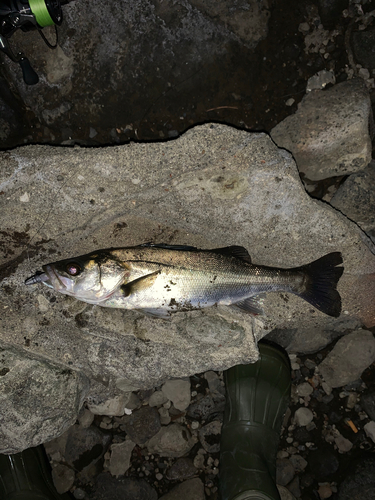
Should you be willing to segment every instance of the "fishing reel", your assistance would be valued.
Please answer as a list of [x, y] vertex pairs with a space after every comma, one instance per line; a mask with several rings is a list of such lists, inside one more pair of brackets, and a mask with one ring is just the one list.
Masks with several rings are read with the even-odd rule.
[[[27, 57], [21, 52], [15, 54], [12, 50], [9, 43], [9, 39], [18, 28], [24, 32], [38, 30], [46, 44], [52, 49], [57, 47], [57, 26], [61, 25], [63, 19], [60, 0], [0, 0], [0, 50], [4, 52], [11, 60], [20, 64], [22, 71], [24, 80], [26, 84], [31, 85], [35, 84], [39, 81], [39, 77], [32, 67]], [[54, 46], [48, 41], [42, 32], [43, 27], [55, 25], [56, 39]]]

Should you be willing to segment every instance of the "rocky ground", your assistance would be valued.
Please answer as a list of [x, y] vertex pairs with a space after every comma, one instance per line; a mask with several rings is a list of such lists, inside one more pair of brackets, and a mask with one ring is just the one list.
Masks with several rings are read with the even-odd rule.
[[[193, 500], [218, 499], [220, 433], [225, 402], [225, 391], [221, 372], [210, 371], [185, 379], [171, 380], [154, 390], [135, 392], [121, 416], [95, 415], [88, 410], [82, 410], [77, 423], [62, 436], [45, 445], [51, 461], [55, 484], [60, 492], [71, 491], [75, 499], [170, 500]], [[374, 375], [375, 339], [370, 331], [361, 330], [345, 336], [318, 352], [310, 355], [291, 355], [292, 373], [292, 392], [291, 403], [285, 417], [277, 461], [277, 480], [282, 500], [304, 499], [372, 500], [375, 492], [375, 390]]]
[[[168, 2], [127, 2], [116, 20], [110, 14], [115, 6], [76, 1], [65, 6], [65, 23], [61, 29], [60, 47], [56, 59], [30, 34], [17, 33], [13, 42], [29, 55], [41, 78], [40, 87], [28, 88], [20, 79], [19, 68], [2, 58], [0, 96], [1, 150], [32, 143], [99, 146], [106, 144], [125, 144], [130, 140], [174, 139], [196, 123], [215, 121], [233, 125], [243, 130], [269, 132], [276, 143], [292, 152], [309, 196], [333, 206], [367, 234], [362, 237], [369, 249], [375, 240], [374, 162], [370, 162], [372, 154], [375, 60], [373, 54], [375, 10], [373, 1], [286, 1], [264, 2], [262, 11], [248, 11], [259, 20], [251, 35], [242, 29], [248, 20], [227, 12], [223, 1], [211, 12], [206, 2], [194, 1]], [[220, 429], [225, 401], [222, 372], [208, 371], [184, 378], [171, 380], [153, 389], [132, 392], [124, 404], [82, 410], [75, 425], [46, 445], [58, 491], [70, 491], [74, 498], [90, 500], [188, 500], [218, 499]], [[277, 480], [283, 500], [303, 499], [372, 500], [375, 496], [375, 373], [374, 328], [368, 315], [363, 315], [359, 326], [311, 330], [311, 341], [300, 342], [297, 328], [272, 332], [271, 337], [291, 352], [293, 390], [278, 453]], [[27, 309], [28, 321], [21, 326], [25, 349], [38, 337], [34, 349], [47, 350], [53, 341], [39, 333], [47, 329], [53, 296], [38, 295], [40, 323], [33, 323], [33, 314]], [[63, 321], [84, 330], [90, 317], [68, 302]], [[45, 210], [38, 207], [37, 227], [46, 231], [53, 209], [49, 198]], [[33, 196], [24, 178], [14, 196], [25, 208]], [[16, 230], [16, 253], [24, 249], [35, 229]], [[91, 209], [106, 204], [105, 195], [90, 192], [86, 203]], [[54, 187], [49, 177], [46, 185], [70, 204], [70, 192]], [[57, 181], [75, 187], [68, 169], [57, 176]], [[8, 230], [1, 232], [2, 250], [10, 247]], [[5, 193], [18, 172], [1, 184], [0, 196]], [[117, 233], [131, 230], [120, 219], [116, 220]], [[7, 301], [14, 302], [8, 282], [3, 288]], [[161, 228], [158, 236], [176, 238], [175, 233]], [[368, 291], [372, 280], [363, 272], [362, 282]], [[138, 185], [142, 176], [133, 176], [132, 188]], [[20, 262], [11, 259], [12, 273]], [[40, 245], [30, 250], [40, 252]], [[358, 293], [358, 303], [365, 302]], [[78, 207], [83, 214], [86, 205]]]

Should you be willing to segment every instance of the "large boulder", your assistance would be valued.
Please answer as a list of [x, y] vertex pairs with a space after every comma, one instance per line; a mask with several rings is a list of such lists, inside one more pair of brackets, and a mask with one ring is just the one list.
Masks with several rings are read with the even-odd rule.
[[363, 79], [353, 79], [336, 85], [326, 90], [315, 90], [307, 94], [299, 104], [297, 112], [284, 120], [271, 130], [272, 138], [278, 146], [286, 149], [292, 153], [296, 161], [299, 171], [310, 180], [319, 180], [335, 176], [340, 176], [358, 172], [366, 167], [371, 160], [372, 147], [369, 127], [372, 116], [370, 96]]
[[[172, 377], [182, 377], [203, 371], [225, 369], [235, 364], [253, 362], [257, 359], [256, 341], [271, 331], [294, 332], [300, 346], [309, 345], [316, 332], [327, 331], [339, 334], [361, 325], [374, 326], [375, 270], [374, 246], [357, 225], [327, 204], [311, 199], [303, 188], [296, 166], [290, 154], [277, 148], [267, 135], [250, 133], [219, 124], [208, 124], [192, 129], [172, 142], [127, 145], [100, 149], [29, 146], [0, 153], [0, 175], [2, 226], [0, 234], [1, 284], [0, 307], [4, 313], [0, 322], [0, 339], [35, 356], [43, 356], [84, 373], [92, 381], [88, 399], [92, 405], [127, 390], [153, 387]], [[223, 307], [177, 314], [169, 321], [154, 319], [133, 311], [107, 309], [86, 304], [54, 292], [43, 285], [25, 286], [23, 281], [46, 263], [98, 249], [115, 246], [128, 246], [151, 241], [211, 248], [236, 244], [247, 247], [254, 263], [285, 268], [305, 264], [329, 252], [342, 251], [345, 270], [338, 287], [343, 301], [343, 313], [338, 319], [326, 316], [298, 297], [282, 293], [268, 294], [264, 304], [265, 315], [257, 318]]]

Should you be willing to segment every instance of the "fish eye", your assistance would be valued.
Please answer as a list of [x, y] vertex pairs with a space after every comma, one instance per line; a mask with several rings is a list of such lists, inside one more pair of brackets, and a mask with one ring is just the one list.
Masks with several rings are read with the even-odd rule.
[[72, 262], [67, 264], [66, 269], [67, 273], [71, 275], [72, 276], [76, 276], [80, 274], [81, 273], [81, 269], [79, 265], [76, 263]]

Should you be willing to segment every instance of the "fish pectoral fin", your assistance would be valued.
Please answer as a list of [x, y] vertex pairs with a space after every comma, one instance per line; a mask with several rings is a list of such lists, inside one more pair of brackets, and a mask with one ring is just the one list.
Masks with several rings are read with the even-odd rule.
[[232, 306], [240, 309], [245, 312], [255, 315], [263, 315], [264, 313], [262, 306], [264, 299], [264, 295], [255, 295], [257, 296], [252, 296], [240, 301], [233, 304]]
[[146, 243], [139, 245], [142, 247], [150, 247], [166, 249], [170, 250], [185, 251], [198, 251], [199, 249], [195, 247], [186, 245], [174, 245], [150, 243]]
[[215, 249], [210, 250], [210, 252], [215, 253], [222, 255], [230, 256], [235, 257], [248, 263], [251, 263], [251, 257], [248, 252], [244, 247], [240, 246], [229, 246], [227, 247], [226, 247]]
[[143, 276], [121, 286], [121, 290], [124, 296], [127, 297], [133, 294], [148, 288], [153, 285], [157, 277], [160, 273], [160, 271], [157, 271], [150, 274]]
[[171, 317], [171, 316], [169, 311], [164, 309], [146, 308], [140, 308], [136, 310], [147, 316], [154, 318], [160, 318], [165, 320], [169, 319], [170, 321]]

